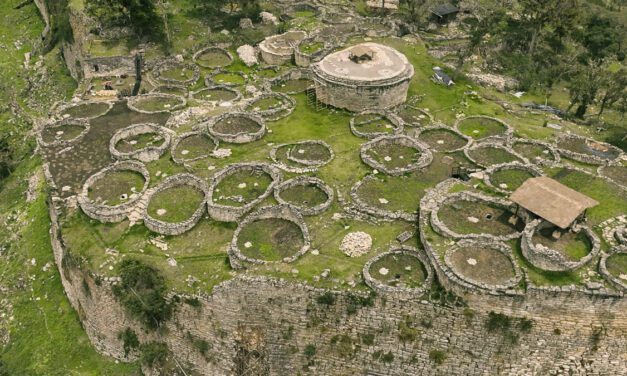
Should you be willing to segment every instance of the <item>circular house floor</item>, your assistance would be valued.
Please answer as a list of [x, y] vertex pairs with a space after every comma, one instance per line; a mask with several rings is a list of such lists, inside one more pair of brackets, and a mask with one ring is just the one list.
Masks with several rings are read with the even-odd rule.
[[121, 129], [114, 134], [110, 140], [109, 147], [109, 151], [114, 158], [119, 160], [130, 159], [136, 159], [146, 163], [152, 161], [159, 159], [169, 148], [172, 136], [172, 131], [166, 128], [153, 123], [142, 123], [132, 125], [128, 127]]
[[410, 81], [414, 74], [414, 68], [404, 55], [390, 47], [375, 43], [363, 43], [328, 55], [319, 62], [311, 65], [315, 84], [316, 98], [321, 102], [335, 107], [357, 112], [372, 109], [386, 109], [405, 103]]
[[434, 278], [432, 269], [424, 252], [408, 246], [403, 246], [381, 254], [368, 261], [364, 266], [363, 273], [365, 283], [376, 291], [388, 294], [398, 294], [418, 297], [428, 291]]
[[288, 263], [295, 261], [309, 250], [311, 242], [308, 229], [301, 215], [291, 207], [286, 205], [262, 207], [247, 217], [240, 223], [233, 236], [229, 250], [229, 257], [231, 264], [235, 269], [243, 267], [242, 262], [257, 264], [280, 262]]
[[428, 166], [433, 161], [433, 156], [427, 147], [414, 139], [403, 135], [396, 136], [382, 136], [366, 143], [362, 145], [360, 153], [361, 158], [367, 165], [388, 175], [397, 176]]
[[243, 112], [230, 112], [212, 118], [205, 123], [207, 131], [214, 137], [220, 141], [228, 143], [241, 144], [251, 142], [258, 140], [264, 136], [266, 129], [265, 122], [261, 117], [251, 114]]

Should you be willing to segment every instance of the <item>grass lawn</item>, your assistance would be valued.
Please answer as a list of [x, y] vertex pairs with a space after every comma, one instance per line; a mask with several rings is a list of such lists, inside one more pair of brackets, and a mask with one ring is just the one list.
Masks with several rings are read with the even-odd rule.
[[44, 142], [48, 143], [52, 143], [56, 141], [71, 141], [77, 137], [85, 130], [84, 126], [77, 124], [73, 124], [63, 124], [59, 126], [53, 127], [48, 127], [44, 128], [41, 134]]
[[485, 118], [470, 118], [468, 119], [462, 120], [458, 127], [461, 132], [462, 133], [475, 139], [480, 139], [492, 136], [503, 135], [507, 129], [504, 125], [494, 120]]
[[222, 84], [243, 85], [246, 83], [246, 79], [242, 75], [238, 73], [232, 73], [229, 72], [225, 73], [219, 73], [212, 77], [212, 81], [217, 84]]
[[417, 257], [407, 254], [388, 254], [373, 263], [370, 268], [370, 272], [371, 276], [380, 282], [387, 285], [397, 287], [417, 288], [423, 284], [427, 275], [425, 268], [421, 261]]
[[[153, 195], [148, 204], [148, 214], [152, 217], [159, 220], [172, 223], [180, 222], [189, 219], [197, 210], [205, 197], [203, 192], [191, 186], [185, 185], [181, 185], [166, 189]], [[160, 210], [166, 210], [161, 214]]]
[[602, 174], [607, 177], [622, 185], [623, 187], [627, 187], [627, 166], [603, 166], [601, 172]]
[[87, 118], [99, 115], [108, 109], [109, 105], [106, 103], [85, 103], [74, 106], [68, 108], [62, 111], [60, 115], [69, 115], [74, 118]]
[[460, 272], [462, 276], [476, 282], [480, 282], [490, 285], [501, 285], [515, 276], [513, 265], [509, 258], [499, 251], [494, 249], [472, 246], [460, 248], [451, 255], [451, 261], [455, 268], [455, 270]]
[[231, 206], [244, 206], [250, 202], [255, 200], [265, 192], [272, 181], [271, 176], [264, 172], [261, 173], [253, 172], [249, 170], [241, 169], [225, 177], [216, 187], [213, 194], [213, 201], [217, 204]]
[[295, 206], [307, 208], [314, 207], [327, 201], [328, 197], [324, 191], [315, 185], [311, 184], [304, 184], [302, 185], [296, 185], [283, 190], [279, 194], [282, 199]]
[[557, 240], [553, 239], [551, 235], [558, 228], [554, 227], [548, 227], [535, 233], [532, 239], [533, 243], [538, 243], [557, 251], [567, 259], [574, 261], [578, 261], [585, 256], [591, 251], [592, 245], [589, 239], [584, 233], [580, 232], [576, 234], [571, 232], [562, 233], [561, 237]]
[[257, 111], [264, 111], [280, 107], [284, 103], [277, 97], [270, 96], [268, 97], [262, 98], [254, 101], [245, 108], [250, 111], [252, 110]]
[[299, 251], [304, 244], [301, 229], [294, 223], [287, 220], [275, 218], [269, 219], [262, 219], [254, 221], [243, 228], [239, 235], [238, 242], [238, 246], [242, 253], [247, 256], [253, 258], [268, 261], [279, 261], [286, 257], [290, 257]]
[[554, 160], [553, 155], [544, 146], [533, 144], [519, 142], [513, 144], [512, 149], [519, 154], [531, 161], [535, 158], [540, 158], [550, 160]]
[[166, 79], [172, 80], [185, 81], [191, 79], [194, 75], [194, 71], [185, 67], [181, 66], [177, 66], [171, 68], [160, 71], [160, 77]]
[[368, 153], [374, 160], [380, 163], [389, 169], [396, 169], [405, 167], [417, 161], [420, 157], [422, 153], [414, 148], [406, 146], [384, 142], [379, 142], [370, 149]]
[[114, 146], [117, 150], [123, 153], [129, 153], [133, 152], [149, 147], [160, 147], [165, 141], [164, 137], [158, 133], [154, 132], [149, 132], [140, 134], [127, 138], [122, 139]]
[[608, 271], [615, 277], [620, 279], [623, 283], [627, 283], [627, 254], [623, 253], [616, 253], [608, 257], [606, 264]]
[[272, 90], [276, 92], [285, 93], [290, 93], [294, 92], [297, 93], [305, 91], [308, 88], [313, 85], [313, 81], [306, 79], [291, 79], [287, 80], [277, 83], [276, 85], [272, 86]]
[[498, 187], [502, 184], [508, 185], [505, 189], [512, 191], [516, 190], [519, 187], [528, 179], [533, 177], [533, 175], [525, 170], [515, 169], [505, 169], [494, 172], [490, 177], [490, 180], [494, 186]]
[[419, 140], [427, 144], [433, 150], [443, 152], [447, 152], [462, 148], [467, 144], [467, 140], [461, 137], [457, 134], [451, 131], [444, 129], [435, 129], [422, 132], [418, 137]]
[[203, 100], [212, 101], [232, 101], [237, 97], [236, 93], [227, 90], [221, 89], [207, 89], [195, 94], [194, 93], [194, 98]]
[[443, 205], [438, 214], [439, 218], [451, 230], [459, 234], [478, 234], [507, 235], [522, 230], [523, 226], [522, 221], [518, 221], [517, 227], [512, 225], [507, 221], [513, 214], [506, 209], [480, 202], [474, 202], [463, 200], [459, 200]]
[[181, 99], [177, 98], [170, 97], [152, 96], [147, 96], [145, 97], [140, 97], [135, 103], [135, 107], [141, 110], [148, 111], [166, 111], [169, 109], [182, 103]]
[[214, 141], [204, 134], [197, 134], [186, 137], [179, 142], [175, 151], [174, 152], [176, 158], [183, 159], [193, 159], [210, 155], [215, 147]]
[[520, 159], [506, 150], [500, 148], [488, 146], [484, 146], [468, 150], [468, 155], [472, 158], [479, 164], [483, 166], [489, 166], [497, 164], [507, 163], [516, 161], [520, 161]]
[[318, 51], [324, 47], [324, 44], [320, 42], [313, 42], [309, 43], [300, 43], [299, 48], [300, 52], [307, 54], [311, 54]]
[[197, 57], [196, 59], [201, 66], [211, 68], [223, 67], [228, 65], [231, 63], [231, 59], [229, 57], [225, 52], [218, 50], [208, 50]]
[[229, 116], [220, 120], [213, 125], [213, 130], [219, 133], [233, 135], [243, 133], [256, 133], [261, 129], [261, 125], [255, 121], [246, 117], [240, 116], [234, 115], [236, 116]]
[[[140, 193], [145, 183], [144, 177], [140, 174], [134, 171], [114, 171], [109, 173], [103, 178], [100, 179], [89, 188], [88, 196], [91, 200], [111, 206], [118, 205], [127, 201], [129, 196], [135, 192]], [[127, 198], [123, 199], [124, 194]]]

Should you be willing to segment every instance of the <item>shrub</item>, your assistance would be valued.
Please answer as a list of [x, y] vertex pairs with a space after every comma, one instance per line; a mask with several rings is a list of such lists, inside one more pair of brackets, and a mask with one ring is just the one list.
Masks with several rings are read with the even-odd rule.
[[385, 363], [389, 363], [393, 362], [394, 358], [394, 355], [393, 355], [390, 350], [389, 352], [385, 354], [381, 357], [381, 361]]
[[505, 331], [509, 330], [511, 323], [511, 319], [509, 316], [491, 311], [488, 315], [488, 319], [486, 321], [486, 327], [489, 332], [493, 332], [498, 330]]
[[446, 358], [447, 357], [445, 352], [441, 350], [431, 350], [429, 353], [429, 359], [434, 363], [438, 365], [442, 364]]
[[202, 339], [198, 338], [193, 338], [192, 340], [192, 344], [201, 354], [206, 355], [210, 348], [210, 346], [208, 342]]
[[398, 333], [399, 339], [403, 342], [413, 342], [416, 338], [419, 331], [411, 326], [413, 325], [409, 317], [404, 320], [399, 322], [398, 326], [399, 334]]
[[316, 353], [316, 346], [312, 344], [308, 344], [305, 348], [303, 352], [306, 357], [308, 358], [312, 358]]
[[317, 303], [322, 304], [329, 306], [335, 304], [336, 299], [335, 295], [330, 292], [325, 292], [325, 293], [321, 295], [316, 299]]
[[167, 345], [161, 342], [150, 342], [148, 343], [142, 344], [140, 348], [142, 352], [141, 359], [142, 363], [150, 367], [160, 366], [164, 365], [166, 359], [169, 351]]
[[171, 317], [173, 309], [172, 304], [168, 303], [166, 299], [166, 288], [165, 281], [159, 271], [137, 260], [126, 259], [121, 262], [119, 267], [121, 283], [113, 286], [113, 293], [125, 308], [130, 315], [141, 322], [149, 329], [156, 329], [165, 321]]
[[123, 342], [124, 355], [127, 356], [129, 352], [133, 349], [138, 349], [140, 344], [136, 333], [130, 328], [128, 327], [124, 330], [119, 332], [117, 338]]
[[189, 298], [191, 297], [185, 297], [183, 301], [187, 304], [195, 308], [197, 308], [201, 307], [201, 303], [199, 299], [195, 297]]
[[534, 323], [533, 320], [524, 318], [521, 318], [518, 325], [521, 332], [527, 333], [530, 332], [533, 327]]
[[375, 336], [373, 333], [367, 333], [362, 335], [361, 336], [361, 340], [364, 345], [371, 346], [374, 344], [374, 340]]

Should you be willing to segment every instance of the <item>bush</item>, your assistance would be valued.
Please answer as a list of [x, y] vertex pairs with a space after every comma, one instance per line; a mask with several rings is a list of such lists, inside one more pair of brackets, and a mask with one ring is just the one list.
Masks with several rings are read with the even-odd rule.
[[141, 359], [142, 363], [150, 367], [159, 366], [163, 366], [167, 357], [169, 351], [167, 345], [161, 342], [150, 342], [141, 345], [141, 349], [142, 353]]
[[125, 308], [129, 314], [150, 329], [156, 329], [171, 317], [173, 310], [173, 305], [166, 300], [166, 288], [165, 281], [159, 271], [137, 260], [126, 259], [121, 262], [119, 267], [121, 283], [113, 286], [113, 293]]
[[434, 363], [438, 365], [442, 364], [446, 358], [447, 357], [445, 352], [441, 350], [431, 350], [429, 353], [429, 359]]
[[368, 333], [361, 335], [361, 340], [364, 345], [371, 346], [374, 344], [375, 335], [372, 333]]
[[511, 323], [511, 319], [509, 316], [491, 311], [488, 315], [488, 319], [486, 321], [486, 327], [489, 332], [493, 332], [498, 330], [505, 331], [509, 330]]
[[534, 323], [533, 320], [524, 318], [521, 318], [519, 321], [519, 325], [518, 325], [521, 332], [527, 333], [530, 332], [533, 327]]
[[399, 334], [398, 333], [399, 339], [403, 342], [413, 342], [416, 338], [419, 331], [411, 326], [413, 325], [409, 317], [404, 320], [399, 322], [398, 326]]
[[373, 291], [366, 297], [350, 293], [346, 296], [347, 302], [347, 313], [350, 315], [355, 314], [360, 307], [370, 307], [374, 306], [374, 299], [376, 295]]
[[316, 353], [316, 346], [312, 344], [308, 344], [305, 348], [303, 352], [306, 357], [308, 358], [312, 358]]
[[385, 354], [381, 357], [381, 361], [385, 363], [389, 363], [393, 362], [394, 358], [394, 355], [393, 355], [390, 350], [389, 352]]
[[336, 299], [335, 295], [330, 292], [325, 292], [325, 293], [319, 296], [316, 300], [318, 304], [323, 304], [329, 306], [334, 305], [336, 300]]
[[124, 330], [119, 332], [117, 338], [123, 342], [124, 356], [125, 354], [125, 358], [131, 350], [139, 348], [140, 344], [137, 336], [135, 332], [130, 328], [128, 327]]

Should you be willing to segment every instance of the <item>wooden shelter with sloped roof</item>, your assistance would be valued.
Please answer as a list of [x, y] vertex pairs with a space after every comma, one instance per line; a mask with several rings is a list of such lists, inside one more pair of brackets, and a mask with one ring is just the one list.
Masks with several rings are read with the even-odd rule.
[[543, 176], [528, 179], [514, 192], [510, 195], [510, 200], [527, 210], [547, 221], [563, 229], [567, 228], [584, 213], [587, 209], [595, 206], [599, 204], [597, 201], [560, 183], [553, 179]]

